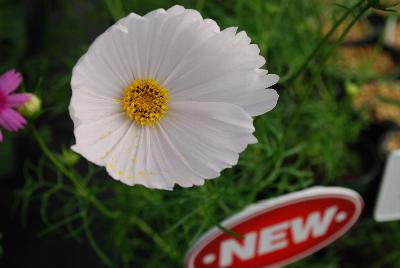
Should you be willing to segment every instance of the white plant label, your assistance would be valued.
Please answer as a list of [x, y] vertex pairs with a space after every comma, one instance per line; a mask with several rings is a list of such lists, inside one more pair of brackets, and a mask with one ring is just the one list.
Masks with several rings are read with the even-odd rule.
[[400, 220], [400, 150], [396, 150], [390, 154], [385, 169], [384, 175], [379, 192], [377, 204], [375, 208], [374, 216], [375, 220], [380, 222], [385, 221]]

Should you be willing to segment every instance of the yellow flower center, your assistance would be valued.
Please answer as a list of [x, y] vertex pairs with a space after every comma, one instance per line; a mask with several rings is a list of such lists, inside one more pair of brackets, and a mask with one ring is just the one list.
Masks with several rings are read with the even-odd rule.
[[153, 79], [136, 79], [129, 86], [124, 89], [124, 94], [121, 100], [122, 105], [127, 114], [130, 119], [135, 121], [139, 125], [147, 125], [151, 126], [157, 123], [167, 112], [169, 99], [168, 94], [168, 90], [160, 85]]

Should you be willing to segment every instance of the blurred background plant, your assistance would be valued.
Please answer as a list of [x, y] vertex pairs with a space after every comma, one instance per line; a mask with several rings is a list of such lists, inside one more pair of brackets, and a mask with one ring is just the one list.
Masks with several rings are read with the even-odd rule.
[[[400, 27], [395, 12], [377, 11], [369, 8], [369, 1], [293, 0], [238, 0], [232, 1], [210, 0], [124, 0], [85, 1], [71, 0], [57, 0], [20, 1], [4, 0], [0, 3], [0, 72], [16, 67], [24, 76], [24, 90], [39, 95], [43, 101], [41, 115], [18, 135], [8, 135], [0, 147], [0, 206], [2, 215], [8, 215], [0, 223], [4, 253], [0, 261], [0, 267], [161, 267], [181, 267], [185, 252], [205, 231], [227, 217], [256, 201], [317, 185], [340, 185], [357, 189], [366, 199], [367, 210], [362, 220], [349, 233], [329, 247], [291, 266], [293, 267], [400, 267], [399, 245], [400, 223], [374, 223], [370, 214], [385, 155], [379, 146], [387, 131], [399, 128], [399, 54]], [[205, 186], [168, 192], [148, 189], [139, 186], [129, 187], [109, 178], [104, 170], [89, 163], [68, 149], [73, 142], [72, 123], [68, 115], [71, 69], [93, 40], [117, 19], [132, 11], [142, 15], [154, 9], [171, 7], [174, 3], [197, 9], [206, 17], [214, 19], [222, 28], [237, 26], [248, 33], [267, 59], [267, 69], [282, 76], [278, 88], [280, 96], [278, 106], [271, 112], [256, 119], [256, 133], [259, 143], [251, 146], [241, 154], [238, 166], [223, 172], [219, 179], [207, 182]], [[333, 50], [340, 43], [340, 48]]]

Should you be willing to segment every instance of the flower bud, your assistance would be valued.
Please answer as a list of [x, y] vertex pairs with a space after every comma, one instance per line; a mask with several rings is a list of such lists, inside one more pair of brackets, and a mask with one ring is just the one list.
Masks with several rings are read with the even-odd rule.
[[69, 166], [73, 166], [74, 165], [79, 161], [80, 157], [78, 154], [68, 149], [63, 149], [61, 154], [60, 156], [63, 163]]
[[25, 93], [30, 96], [30, 99], [20, 107], [19, 106], [18, 110], [24, 117], [32, 119], [38, 117], [41, 111], [41, 99], [35, 95], [30, 93]]
[[351, 82], [346, 82], [345, 85], [345, 89], [346, 93], [350, 96], [354, 96], [358, 94], [359, 90], [359, 87], [355, 84]]

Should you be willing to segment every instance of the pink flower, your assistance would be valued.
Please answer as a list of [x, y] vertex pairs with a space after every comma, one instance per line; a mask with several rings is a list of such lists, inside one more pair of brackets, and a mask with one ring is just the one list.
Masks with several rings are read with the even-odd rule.
[[[13, 109], [19, 107], [29, 100], [30, 96], [26, 94], [21, 93], [15, 94], [11, 94], [16, 90], [20, 83], [22, 79], [22, 75], [14, 70], [11, 70], [0, 76], [0, 127], [12, 132], [18, 131], [23, 128], [26, 123], [26, 119]], [[0, 129], [0, 142], [4, 139]]]

